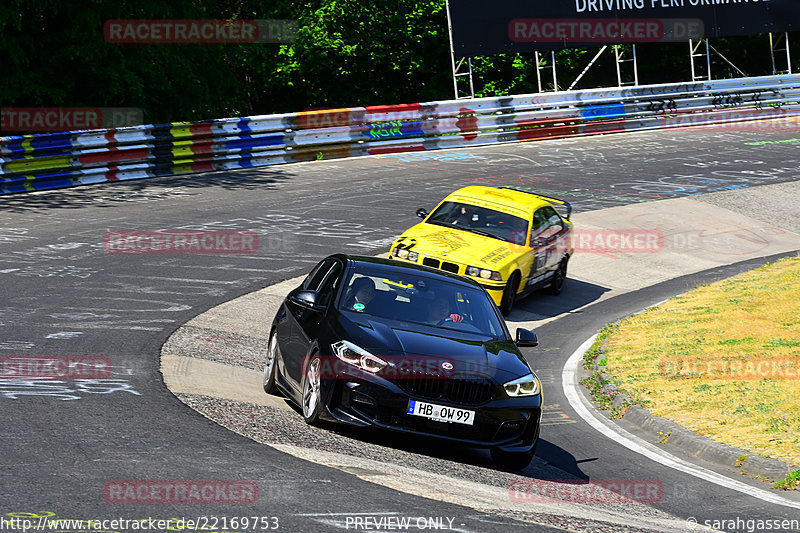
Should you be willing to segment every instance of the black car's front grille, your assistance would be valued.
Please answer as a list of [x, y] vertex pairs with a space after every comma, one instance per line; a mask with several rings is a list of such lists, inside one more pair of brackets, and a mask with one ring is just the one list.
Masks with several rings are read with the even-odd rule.
[[430, 400], [440, 400], [462, 405], [479, 405], [489, 401], [493, 398], [496, 387], [492, 381], [484, 377], [463, 375], [443, 378], [437, 377], [430, 377], [423, 375], [416, 377], [412, 375], [406, 378], [396, 380], [395, 383], [409, 395]]

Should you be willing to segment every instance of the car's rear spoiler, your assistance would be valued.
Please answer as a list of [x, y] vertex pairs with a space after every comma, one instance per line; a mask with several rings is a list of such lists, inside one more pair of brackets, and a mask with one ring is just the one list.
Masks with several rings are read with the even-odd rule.
[[520, 189], [513, 187], [505, 186], [499, 188], [503, 189], [507, 189], [532, 195], [550, 202], [564, 207], [568, 211], [565, 217], [568, 221], [570, 219], [572, 211], [572, 207], [570, 203], [565, 200], [560, 199], [539, 194], [531, 192], [526, 190]]

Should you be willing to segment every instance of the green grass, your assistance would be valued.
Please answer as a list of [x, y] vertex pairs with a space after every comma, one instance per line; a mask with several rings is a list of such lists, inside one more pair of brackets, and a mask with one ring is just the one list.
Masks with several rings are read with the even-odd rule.
[[[800, 465], [800, 297], [800, 260], [799, 256], [781, 260], [727, 280], [704, 286], [604, 329], [586, 357], [587, 369], [599, 359], [606, 363], [605, 369], [619, 389], [628, 391], [656, 415], [669, 419], [697, 433], [756, 454]], [[761, 369], [747, 374], [747, 369]]]
[[797, 470], [787, 475], [785, 479], [774, 484], [773, 488], [777, 489], [788, 490], [796, 490], [800, 484], [800, 470]]

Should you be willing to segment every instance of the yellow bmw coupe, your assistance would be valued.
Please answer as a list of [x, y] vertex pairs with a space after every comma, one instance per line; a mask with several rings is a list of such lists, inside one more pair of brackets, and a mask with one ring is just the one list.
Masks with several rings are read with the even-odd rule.
[[420, 264], [476, 279], [489, 293], [504, 315], [509, 315], [516, 299], [542, 288], [547, 288], [551, 294], [560, 294], [565, 284], [568, 262], [573, 252], [572, 239], [571, 205], [563, 200], [506, 187], [469, 186], [451, 193], [430, 214], [422, 207], [416, 213], [423, 221], [404, 232], [392, 245], [389, 258]]

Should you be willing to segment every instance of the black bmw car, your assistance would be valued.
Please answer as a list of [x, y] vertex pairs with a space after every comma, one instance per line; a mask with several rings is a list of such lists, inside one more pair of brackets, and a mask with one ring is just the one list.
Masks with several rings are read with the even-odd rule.
[[455, 442], [468, 446], [490, 448], [495, 463], [508, 468], [524, 468], [532, 460], [538, 440], [542, 409], [541, 383], [517, 348], [537, 345], [535, 333], [519, 328], [513, 340], [493, 300], [475, 281], [437, 270], [375, 258], [333, 255], [320, 262], [299, 286], [286, 297], [272, 324], [264, 377], [264, 390], [268, 393], [281, 393], [298, 406], [309, 425], [324, 420], [364, 427], [374, 427]]

